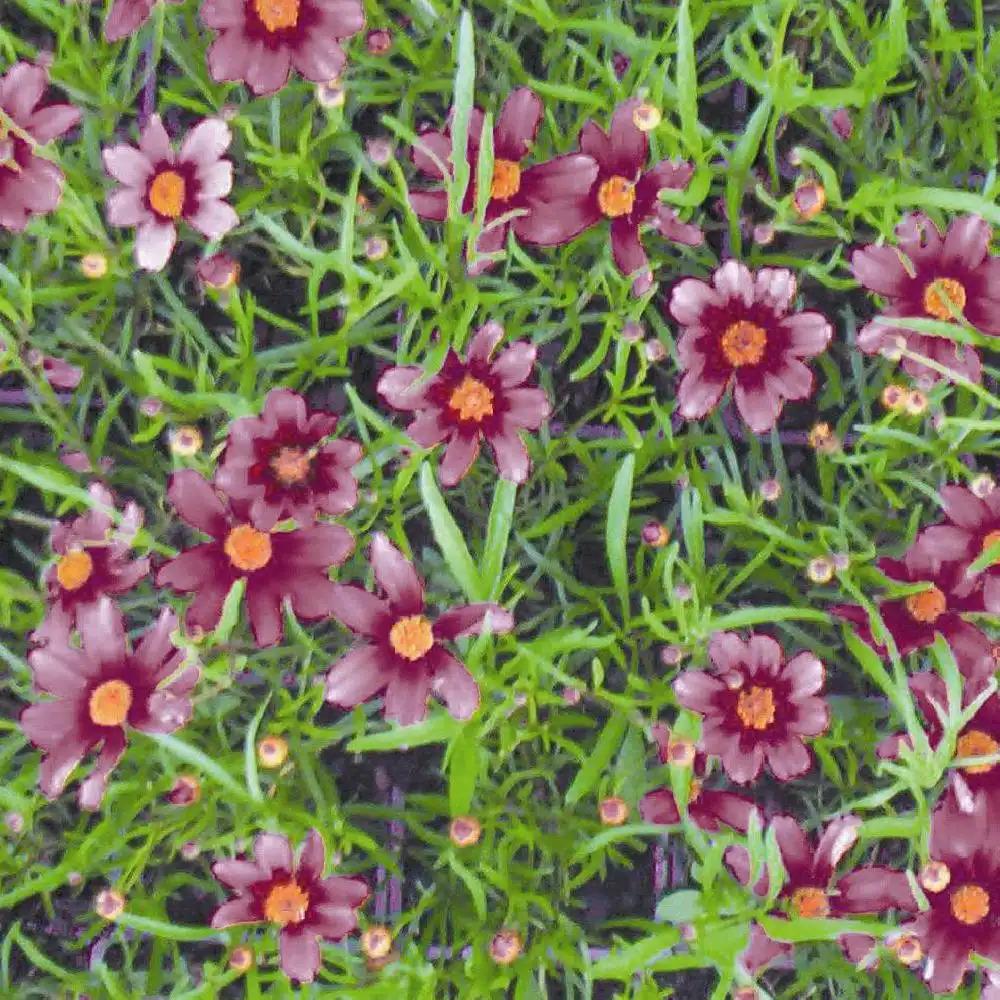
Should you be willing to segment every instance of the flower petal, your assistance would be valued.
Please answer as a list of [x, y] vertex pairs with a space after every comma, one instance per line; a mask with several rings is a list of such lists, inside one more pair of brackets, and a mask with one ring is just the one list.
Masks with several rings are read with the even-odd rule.
[[[235, 890], [242, 890], [267, 878], [267, 873], [263, 871], [257, 863], [241, 859], [226, 859], [215, 862], [212, 866], [212, 873], [217, 880], [224, 885]], [[225, 926], [213, 922], [212, 926]]]
[[427, 710], [427, 700], [431, 690], [431, 676], [423, 670], [414, 670], [395, 674], [387, 687], [384, 699], [384, 714], [387, 719], [394, 720], [403, 726], [410, 725], [425, 718]]
[[942, 262], [958, 268], [976, 269], [982, 264], [988, 255], [992, 232], [990, 225], [979, 215], [966, 215], [951, 221], [945, 236], [942, 254]]
[[507, 389], [522, 385], [530, 375], [537, 356], [537, 348], [532, 344], [526, 341], [518, 341], [511, 344], [498, 354], [490, 366], [490, 373], [499, 380], [502, 387]]
[[646, 293], [652, 286], [653, 281], [648, 259], [639, 237], [638, 223], [627, 216], [622, 216], [612, 220], [610, 228], [610, 239], [614, 261], [622, 275], [633, 278], [632, 287], [632, 294], [637, 297]]
[[266, 648], [277, 644], [283, 638], [284, 630], [282, 611], [283, 592], [280, 585], [269, 580], [261, 581], [252, 576], [247, 576], [245, 595], [247, 612], [255, 642], [258, 648]]
[[680, 674], [674, 681], [672, 687], [675, 695], [682, 706], [690, 710], [704, 714], [715, 710], [718, 696], [727, 689], [725, 684], [718, 678], [705, 671], [689, 670]]
[[504, 103], [494, 129], [493, 145], [495, 158], [518, 162], [526, 156], [539, 128], [543, 112], [543, 101], [528, 87], [519, 87], [510, 93]]
[[392, 407], [399, 410], [416, 410], [427, 404], [426, 392], [431, 383], [429, 379], [418, 386], [416, 382], [424, 376], [424, 370], [416, 366], [399, 366], [390, 368], [383, 373], [376, 386], [377, 393]]
[[796, 698], [809, 695], [813, 695], [820, 691], [825, 681], [825, 666], [814, 654], [808, 651], [803, 651], [793, 656], [788, 662], [783, 674], [791, 681], [791, 695]]
[[443, 702], [452, 716], [456, 719], [463, 720], [470, 718], [479, 706], [480, 698], [479, 687], [475, 679], [465, 665], [445, 650], [436, 646], [428, 655], [428, 667], [432, 672], [431, 691]]
[[330, 667], [325, 684], [325, 700], [347, 709], [367, 701], [388, 685], [394, 674], [383, 667], [383, 656], [377, 647], [366, 644], [353, 649]]
[[117, 729], [106, 735], [104, 744], [93, 769], [85, 780], [79, 785], [77, 799], [79, 807], [86, 811], [94, 811], [98, 809], [104, 796], [108, 778], [120, 761], [126, 748], [126, 738], [123, 730]]
[[228, 532], [229, 524], [226, 509], [222, 501], [205, 478], [192, 469], [184, 469], [172, 473], [168, 481], [167, 498], [178, 515], [193, 527], [214, 538], [221, 538]]
[[857, 842], [862, 821], [857, 815], [846, 815], [835, 818], [827, 825], [819, 839], [813, 857], [813, 873], [820, 882], [826, 883], [831, 879], [838, 864]]
[[82, 114], [79, 109], [69, 104], [54, 104], [39, 109], [34, 112], [26, 124], [26, 131], [30, 132], [36, 142], [43, 145], [64, 134], [80, 122]]
[[769, 389], [766, 384], [758, 385], [748, 383], [737, 375], [734, 393], [734, 399], [738, 411], [749, 427], [756, 434], [764, 434], [775, 425], [783, 407], [783, 400], [777, 389]]
[[108, 174], [125, 185], [136, 187], [143, 185], [153, 173], [154, 166], [146, 156], [133, 146], [126, 144], [119, 144], [102, 150], [102, 160]]
[[173, 251], [177, 237], [177, 230], [175, 224], [150, 220], [140, 225], [137, 232], [135, 244], [135, 257], [137, 265], [142, 269], [152, 272], [161, 271], [166, 265]]
[[109, 193], [106, 200], [106, 218], [111, 225], [127, 227], [151, 220], [153, 216], [150, 210], [146, 207], [143, 195], [139, 189], [131, 187], [122, 187]]
[[453, 487], [467, 474], [479, 453], [480, 447], [480, 435], [476, 433], [472, 434], [456, 433], [452, 438], [440, 461], [438, 471], [440, 482], [446, 487]]
[[899, 909], [916, 913], [918, 908], [905, 873], [882, 866], [866, 866], [848, 873], [837, 881], [836, 910], [841, 913], [875, 913], [890, 909]]
[[289, 927], [284, 927], [279, 934], [280, 967], [289, 977], [301, 983], [312, 983], [321, 965], [321, 957], [318, 939], [310, 929], [293, 930]]
[[756, 271], [754, 297], [756, 302], [771, 309], [779, 316], [787, 312], [794, 300], [797, 290], [797, 283], [794, 275], [788, 268], [772, 268], [766, 267]]
[[201, 202], [197, 210], [191, 215], [186, 217], [188, 224], [212, 241], [218, 240], [238, 225], [240, 220], [234, 209], [223, 201], [216, 199], [209, 199]]
[[253, 851], [255, 860], [267, 877], [276, 872], [291, 873], [294, 868], [292, 851], [288, 838], [282, 835], [271, 833], [261, 833], [255, 838]]
[[[255, 903], [254, 897], [248, 895], [229, 900], [217, 907], [212, 916], [210, 926], [214, 928], [224, 928], [229, 926], [257, 922], [263, 919]], [[212, 867], [215, 872], [218, 865]], [[236, 864], [241, 862], [232, 862]]]
[[159, 115], [154, 113], [150, 116], [140, 134], [139, 150], [152, 166], [156, 166], [160, 161], [175, 162], [175, 155], [168, 134]]
[[77, 608], [77, 627], [80, 633], [83, 649], [89, 658], [102, 664], [118, 665], [125, 659], [127, 643], [123, 617], [115, 602], [105, 595], [94, 603], [82, 604]]
[[325, 848], [322, 837], [317, 829], [312, 828], [307, 833], [304, 839], [297, 867], [297, 875], [309, 883], [319, 881], [322, 877], [325, 864]]
[[498, 432], [488, 433], [485, 438], [492, 451], [501, 478], [519, 484], [525, 482], [529, 476], [531, 465], [527, 449], [519, 433], [517, 427], [509, 424], [505, 421]]
[[767, 762], [772, 774], [778, 781], [787, 781], [805, 774], [812, 765], [812, 755], [801, 739], [795, 736], [791, 736], [786, 740], [775, 746], [768, 746], [767, 751]]
[[445, 612], [433, 623], [434, 637], [449, 641], [464, 637], [483, 633], [500, 634], [508, 632], [514, 627], [514, 616], [496, 603], [477, 603], [453, 608]]
[[424, 607], [424, 596], [423, 583], [411, 562], [392, 544], [384, 533], [378, 532], [374, 537], [369, 550], [369, 558], [378, 584], [385, 594], [395, 615], [408, 615], [420, 613]]
[[688, 420], [700, 419], [706, 415], [714, 408], [725, 391], [730, 379], [728, 374], [723, 378], [708, 375], [703, 371], [689, 371], [682, 379], [677, 391], [678, 411], [682, 417]]
[[855, 278], [869, 290], [888, 298], [898, 298], [904, 295], [914, 280], [907, 271], [898, 250], [894, 247], [872, 245], [855, 251], [851, 256], [851, 265]]
[[381, 627], [386, 618], [392, 613], [388, 603], [356, 585], [347, 585], [336, 583], [335, 605], [331, 615], [349, 629], [358, 634], [373, 638], [381, 637]]

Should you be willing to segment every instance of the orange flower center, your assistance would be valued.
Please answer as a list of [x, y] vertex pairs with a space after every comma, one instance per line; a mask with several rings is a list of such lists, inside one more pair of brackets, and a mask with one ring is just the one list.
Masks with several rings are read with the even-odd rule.
[[485, 418], [494, 414], [493, 406], [494, 398], [492, 391], [482, 382], [470, 376], [465, 376], [462, 381], [452, 393], [449, 399], [449, 408], [457, 413], [460, 419], [480, 422]]
[[973, 884], [966, 884], [954, 890], [950, 897], [950, 907], [952, 915], [961, 922], [970, 926], [980, 923], [988, 914], [990, 910], [990, 897], [987, 891], [980, 886]]
[[764, 730], [775, 720], [775, 707], [773, 693], [770, 688], [753, 686], [747, 691], [741, 691], [737, 699], [736, 712], [744, 726], [749, 729]]
[[264, 914], [267, 920], [282, 927], [292, 924], [299, 924], [305, 919], [309, 904], [309, 894], [293, 881], [276, 884], [269, 892], [264, 903]]
[[88, 707], [90, 717], [93, 723], [102, 726], [121, 726], [126, 719], [133, 700], [132, 688], [122, 680], [117, 679], [104, 682], [93, 691], [90, 697]]
[[518, 163], [510, 160], [499, 159], [494, 161], [492, 180], [490, 193], [492, 199], [507, 200], [519, 191], [521, 183], [521, 171]]
[[826, 918], [830, 912], [829, 900], [827, 894], [821, 889], [814, 887], [803, 887], [794, 891], [791, 898], [791, 906], [797, 916], [805, 918]]
[[284, 486], [292, 485], [303, 481], [309, 473], [311, 464], [311, 456], [298, 447], [284, 447], [271, 459], [270, 466], [275, 476]]
[[597, 196], [598, 204], [605, 217], [614, 218], [625, 215], [632, 211], [635, 200], [635, 184], [622, 176], [616, 175], [600, 185]]
[[905, 602], [905, 606], [912, 619], [925, 624], [932, 624], [946, 611], [947, 603], [945, 596], [941, 590], [934, 585], [927, 590], [908, 596]]
[[84, 585], [91, 576], [93, 568], [93, 562], [91, 557], [85, 550], [79, 549], [70, 551], [59, 559], [56, 568], [56, 577], [60, 585], [66, 590], [75, 591]]
[[963, 284], [952, 278], [939, 278], [924, 287], [923, 304], [926, 313], [935, 318], [945, 321], [953, 320], [955, 312], [962, 314], [967, 301], [967, 294]]
[[991, 546], [1000, 542], [1000, 530], [996, 530], [988, 533], [983, 540], [981, 550], [981, 554], [986, 552]]
[[731, 366], [738, 367], [760, 363], [763, 357], [767, 341], [766, 331], [756, 324], [744, 320], [740, 320], [728, 326], [722, 335], [721, 342], [722, 353]]
[[[975, 757], [996, 754], [1000, 748], [1000, 744], [989, 735], [981, 730], [970, 730], [958, 738], [956, 745], [956, 757]], [[973, 774], [983, 774], [993, 769], [994, 764], [988, 763], [969, 765], [963, 768], [966, 773]]]
[[228, 535], [224, 544], [224, 551], [236, 568], [247, 572], [259, 570], [268, 564], [272, 555], [271, 541], [268, 534], [257, 530], [246, 523], [234, 528]]
[[272, 33], [277, 31], [296, 27], [298, 21], [300, 5], [300, 0], [254, 0], [254, 6], [259, 17], [265, 28]]
[[164, 170], [157, 174], [150, 185], [148, 193], [148, 199], [151, 206], [157, 213], [168, 218], [176, 219], [181, 216], [185, 199], [186, 189], [184, 178], [174, 170]]
[[432, 648], [434, 641], [431, 623], [422, 615], [410, 615], [397, 620], [390, 630], [390, 644], [397, 654], [406, 659], [413, 661], [419, 660]]
[[688, 802], [689, 806], [695, 802], [700, 796], [702, 789], [702, 783], [697, 779], [692, 779], [689, 786]]

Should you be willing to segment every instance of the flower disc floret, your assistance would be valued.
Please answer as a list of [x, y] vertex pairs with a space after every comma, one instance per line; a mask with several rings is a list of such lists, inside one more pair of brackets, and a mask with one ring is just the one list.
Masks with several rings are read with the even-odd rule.
[[94, 565], [91, 555], [84, 549], [73, 549], [57, 561], [55, 572], [59, 585], [68, 591], [77, 591], [92, 577]]
[[310, 901], [308, 892], [294, 881], [279, 882], [269, 890], [263, 905], [264, 915], [268, 921], [280, 927], [300, 924], [306, 919]]
[[114, 679], [102, 683], [91, 694], [88, 703], [88, 710], [91, 721], [97, 726], [121, 726], [126, 721], [133, 699], [133, 689], [122, 679]]

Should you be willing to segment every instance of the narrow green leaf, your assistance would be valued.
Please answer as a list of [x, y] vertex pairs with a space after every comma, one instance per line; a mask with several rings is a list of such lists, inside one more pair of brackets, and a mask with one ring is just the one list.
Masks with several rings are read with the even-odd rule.
[[408, 726], [396, 726], [389, 730], [357, 737], [347, 744], [347, 751], [354, 753], [372, 751], [397, 750], [404, 747], [412, 747], [447, 741], [454, 736], [463, 724], [445, 712], [441, 712], [421, 722]]
[[612, 714], [608, 720], [590, 755], [581, 767], [566, 793], [565, 800], [567, 805], [572, 806], [585, 797], [596, 784], [620, 746], [627, 726], [627, 718], [621, 714]]
[[681, 0], [677, 13], [677, 96], [678, 110], [681, 121], [681, 131], [689, 153], [697, 157], [702, 151], [701, 139], [698, 124], [697, 98], [698, 94], [697, 69], [694, 38], [690, 13], [690, 0]]
[[487, 599], [495, 600], [499, 597], [500, 581], [512, 526], [513, 512], [517, 491], [517, 484], [503, 479], [498, 479], [494, 492], [489, 518], [481, 576]]
[[201, 941], [220, 937], [220, 930], [205, 926], [183, 926], [154, 918], [142, 916], [130, 913], [126, 910], [116, 921], [120, 925], [128, 927], [140, 932], [152, 934], [159, 938], [177, 941]]
[[629, 454], [624, 459], [615, 476], [609, 500], [605, 535], [607, 555], [612, 579], [622, 610], [622, 621], [627, 621], [629, 617], [629, 576], [627, 560], [627, 534], [635, 465], [635, 454]]
[[746, 608], [710, 618], [708, 631], [721, 631], [743, 628], [753, 625], [781, 621], [800, 620], [827, 623], [830, 615], [815, 609], [786, 606], [761, 606], [753, 608]]
[[263, 801], [263, 794], [260, 786], [256, 750], [256, 742], [259, 726], [272, 697], [272, 693], [268, 693], [246, 730], [244, 745], [244, 767], [247, 786], [251, 798], [257, 801]]
[[449, 808], [451, 817], [469, 814], [476, 786], [480, 764], [479, 735], [479, 726], [473, 721], [465, 724], [450, 744], [447, 757]]
[[467, 547], [463, 534], [448, 509], [435, 479], [433, 471], [428, 463], [424, 463], [420, 470], [420, 490], [435, 540], [449, 569], [469, 600], [475, 602], [485, 600], [485, 588]]
[[486, 904], [486, 892], [482, 882], [477, 878], [473, 872], [452, 854], [447, 857], [449, 867], [462, 880], [469, 892], [478, 917], [481, 922], [485, 922], [487, 917]]
[[613, 949], [610, 953], [592, 965], [589, 971], [590, 976], [595, 979], [619, 979], [627, 982], [638, 972], [662, 953], [677, 943], [680, 938], [679, 931], [674, 928], [667, 928], [626, 947]]
[[469, 121], [474, 100], [475, 61], [473, 24], [469, 11], [463, 10], [460, 17], [457, 40], [457, 69], [455, 77], [453, 104], [454, 112], [451, 123], [454, 175], [448, 189], [449, 219], [457, 219], [461, 214], [461, 208], [470, 180], [470, 169], [466, 153], [467, 149]]
[[234, 780], [224, 768], [198, 749], [171, 735], [165, 734], [148, 734], [148, 738], [159, 745], [169, 753], [210, 776], [221, 786], [242, 801], [254, 801], [247, 789]]
[[98, 508], [91, 496], [74, 482], [72, 477], [60, 469], [37, 465], [32, 465], [0, 455], [0, 469], [8, 472], [27, 483], [43, 491], [50, 492], [78, 501], [90, 508]]

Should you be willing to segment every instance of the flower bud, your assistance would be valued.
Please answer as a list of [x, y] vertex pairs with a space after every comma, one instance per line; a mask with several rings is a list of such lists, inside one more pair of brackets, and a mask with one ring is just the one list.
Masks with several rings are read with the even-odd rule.
[[670, 537], [668, 529], [660, 522], [655, 520], [649, 520], [644, 525], [641, 532], [642, 541], [651, 547], [657, 548], [665, 546], [669, 540]]
[[283, 737], [272, 735], [260, 740], [257, 745], [257, 755], [260, 765], [267, 769], [275, 769], [284, 764], [288, 756], [288, 743]]
[[824, 584], [829, 582], [833, 578], [834, 572], [834, 566], [830, 559], [823, 557], [818, 557], [811, 560], [807, 566], [807, 575], [810, 581], [819, 584]]
[[366, 153], [368, 157], [375, 166], [382, 167], [390, 163], [393, 157], [393, 147], [391, 141], [384, 137], [371, 137], [366, 142]]
[[372, 261], [379, 261], [385, 258], [389, 252], [389, 245], [387, 240], [379, 235], [366, 238], [364, 246], [364, 250], [366, 258]]
[[177, 457], [192, 457], [199, 452], [203, 444], [203, 437], [198, 428], [190, 425], [186, 425], [173, 429], [169, 434], [170, 449]]
[[907, 394], [907, 390], [905, 386], [893, 383], [886, 386], [883, 390], [881, 396], [881, 401], [883, 406], [892, 411], [897, 411], [903, 408], [906, 402]]
[[389, 52], [393, 44], [393, 37], [391, 31], [385, 28], [370, 30], [366, 36], [366, 48], [370, 55], [380, 56]]
[[452, 843], [456, 846], [462, 848], [475, 845], [479, 841], [481, 834], [481, 823], [473, 816], [457, 816], [451, 822], [449, 828], [449, 836]]
[[346, 92], [337, 79], [324, 83], [317, 84], [315, 88], [315, 97], [320, 106], [326, 109], [330, 109], [343, 107], [346, 102]]
[[608, 826], [619, 826], [627, 821], [629, 813], [628, 806], [621, 797], [609, 797], [600, 802], [598, 808], [599, 817], [602, 824]]
[[228, 291], [235, 286], [239, 279], [241, 270], [240, 265], [230, 254], [221, 251], [201, 259], [198, 263], [196, 269], [197, 276], [204, 285], [220, 292]]
[[970, 491], [978, 498], [983, 499], [992, 492], [996, 485], [995, 480], [989, 474], [983, 473], [975, 477], [970, 483]]
[[250, 970], [254, 964], [254, 954], [251, 948], [245, 945], [236, 947], [230, 955], [228, 962], [230, 968], [237, 972], [244, 973]]
[[658, 127], [662, 120], [662, 113], [659, 108], [646, 102], [642, 102], [634, 108], [632, 115], [632, 121], [636, 128], [645, 133], [653, 130]]
[[105, 276], [108, 271], [108, 259], [104, 254], [95, 252], [84, 255], [79, 262], [79, 268], [84, 277], [90, 280], [97, 280]]
[[826, 203], [826, 195], [825, 188], [816, 181], [809, 181], [796, 187], [793, 197], [793, 203], [799, 219], [805, 221], [813, 218], [822, 211]]
[[180, 775], [176, 779], [170, 791], [166, 796], [169, 802], [176, 806], [185, 806], [193, 804], [199, 800], [201, 793], [200, 781], [194, 775]]
[[375, 925], [365, 930], [361, 937], [361, 949], [367, 959], [382, 959], [389, 955], [392, 948], [393, 939], [390, 931], [385, 926]]
[[945, 863], [932, 860], [923, 866], [919, 874], [919, 882], [925, 890], [936, 893], [944, 891], [950, 883], [951, 877], [950, 869]]
[[111, 921], [116, 920], [124, 911], [126, 903], [125, 897], [120, 893], [114, 890], [106, 889], [98, 893], [95, 902], [95, 913], [104, 919]]
[[501, 930], [494, 935], [490, 942], [489, 953], [494, 962], [501, 965], [508, 965], [515, 961], [523, 951], [523, 943], [519, 934], [511, 930]]
[[781, 498], [783, 490], [780, 481], [774, 478], [769, 478], [761, 482], [759, 488], [760, 495], [766, 502], [775, 503]]
[[926, 394], [919, 390], [915, 389], [909, 391], [905, 398], [904, 405], [905, 412], [909, 415], [916, 416], [923, 414], [926, 410], [928, 406], [928, 398]]

